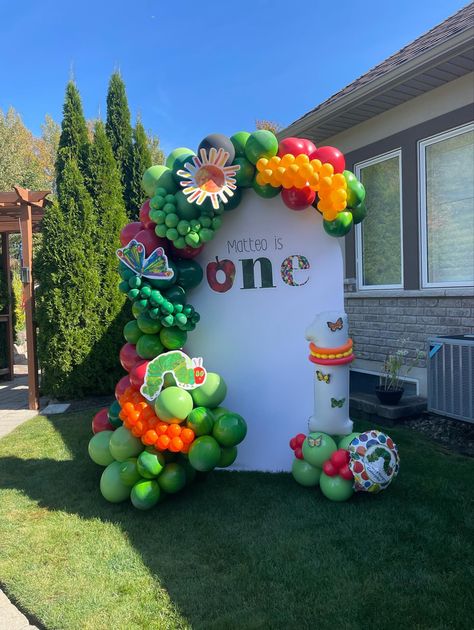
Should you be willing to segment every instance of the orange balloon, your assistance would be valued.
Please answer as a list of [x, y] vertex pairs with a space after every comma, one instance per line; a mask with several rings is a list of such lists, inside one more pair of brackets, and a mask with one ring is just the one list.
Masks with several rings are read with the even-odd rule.
[[154, 430], [149, 430], [143, 435], [142, 440], [142, 442], [147, 445], [152, 445], [157, 441], [158, 437], [158, 436]]
[[328, 163], [324, 163], [321, 168], [320, 171], [320, 175], [324, 177], [327, 176], [332, 176], [334, 172], [334, 168], [332, 164]]
[[261, 186], [266, 185], [266, 179], [263, 175], [263, 173], [259, 172], [256, 176], [256, 182]]
[[165, 434], [161, 434], [163, 435], [159, 435], [159, 436], [156, 443], [162, 450], [167, 449], [170, 443], [170, 438]]
[[268, 159], [266, 158], [261, 158], [257, 161], [256, 165], [257, 171], [261, 172], [265, 170], [267, 167], [268, 163]]
[[309, 159], [308, 155], [307, 155], [303, 153], [298, 155], [297, 155], [295, 159], [296, 164], [300, 165], [308, 164], [310, 160]]
[[295, 156], [291, 154], [286, 154], [281, 157], [280, 165], [283, 167], [288, 167], [295, 162]]
[[319, 172], [321, 168], [322, 164], [322, 162], [318, 159], [314, 159], [310, 161], [310, 163], [313, 168], [315, 172]]
[[182, 440], [185, 444], [190, 444], [194, 439], [195, 435], [192, 429], [188, 428], [183, 428], [180, 436]]
[[173, 437], [168, 447], [170, 451], [175, 452], [180, 452], [183, 447], [183, 442], [180, 437]]
[[175, 437], [180, 435], [181, 431], [181, 427], [177, 424], [170, 424], [168, 427], [167, 431], [167, 435], [171, 438]]
[[156, 430], [158, 434], [166, 434], [168, 429], [168, 424], [163, 422], [159, 422], [156, 427]]

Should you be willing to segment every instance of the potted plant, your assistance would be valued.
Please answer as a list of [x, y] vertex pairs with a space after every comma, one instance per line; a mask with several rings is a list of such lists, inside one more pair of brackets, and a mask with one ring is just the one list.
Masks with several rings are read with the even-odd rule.
[[379, 378], [379, 384], [375, 389], [375, 393], [381, 404], [390, 405], [397, 405], [405, 391], [402, 385], [402, 377], [407, 376], [412, 369], [418, 364], [424, 353], [419, 351], [414, 359], [407, 361], [405, 359], [409, 350], [403, 349], [403, 340], [400, 344], [402, 347], [394, 353], [389, 353], [385, 360], [382, 373]]

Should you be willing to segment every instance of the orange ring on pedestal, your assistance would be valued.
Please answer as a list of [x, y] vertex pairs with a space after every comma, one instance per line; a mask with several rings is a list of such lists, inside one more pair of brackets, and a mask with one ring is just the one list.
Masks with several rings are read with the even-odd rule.
[[352, 348], [353, 344], [352, 339], [349, 339], [345, 344], [336, 348], [325, 348], [317, 347], [314, 343], [310, 342], [310, 350], [312, 354], [322, 354], [326, 355], [331, 354], [341, 354], [346, 352]]

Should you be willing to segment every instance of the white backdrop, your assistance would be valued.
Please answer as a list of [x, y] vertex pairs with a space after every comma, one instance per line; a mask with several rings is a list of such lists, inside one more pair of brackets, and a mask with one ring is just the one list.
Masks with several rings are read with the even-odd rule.
[[[185, 350], [192, 357], [203, 356], [206, 370], [222, 374], [228, 386], [228, 395], [222, 405], [242, 415], [248, 424], [247, 438], [238, 446], [239, 452], [234, 468], [246, 470], [278, 471], [291, 469], [292, 454], [287, 441], [298, 432], [307, 432], [307, 421], [313, 410], [313, 389], [314, 367], [308, 360], [308, 343], [305, 339], [305, 330], [318, 311], [343, 309], [343, 271], [341, 247], [337, 239], [330, 237], [324, 232], [320, 215], [312, 208], [297, 212], [291, 211], [282, 203], [280, 196], [266, 201], [249, 189], [237, 209], [224, 213], [224, 223], [213, 241], [208, 243], [198, 259], [204, 270], [204, 281], [190, 293], [189, 300], [202, 316], [195, 331], [189, 335]], [[206, 265], [217, 257], [234, 262], [236, 272], [234, 284], [227, 292], [220, 293], [211, 289], [206, 279]], [[260, 288], [260, 263], [255, 263], [255, 289], [243, 289], [242, 263], [238, 259], [257, 259], [261, 255], [272, 262], [274, 288]], [[303, 286], [290, 286], [281, 279], [280, 270], [282, 260], [293, 255], [306, 256], [311, 268], [294, 271], [294, 278]], [[239, 253], [243, 247], [250, 248], [250, 238], [268, 242], [266, 251]]]

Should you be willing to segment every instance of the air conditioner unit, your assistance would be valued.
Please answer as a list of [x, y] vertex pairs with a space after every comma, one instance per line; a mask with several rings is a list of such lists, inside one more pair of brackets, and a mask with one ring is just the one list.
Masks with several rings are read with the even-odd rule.
[[452, 336], [429, 338], [428, 371], [428, 410], [451, 417], [474, 423], [474, 335], [454, 335]]

